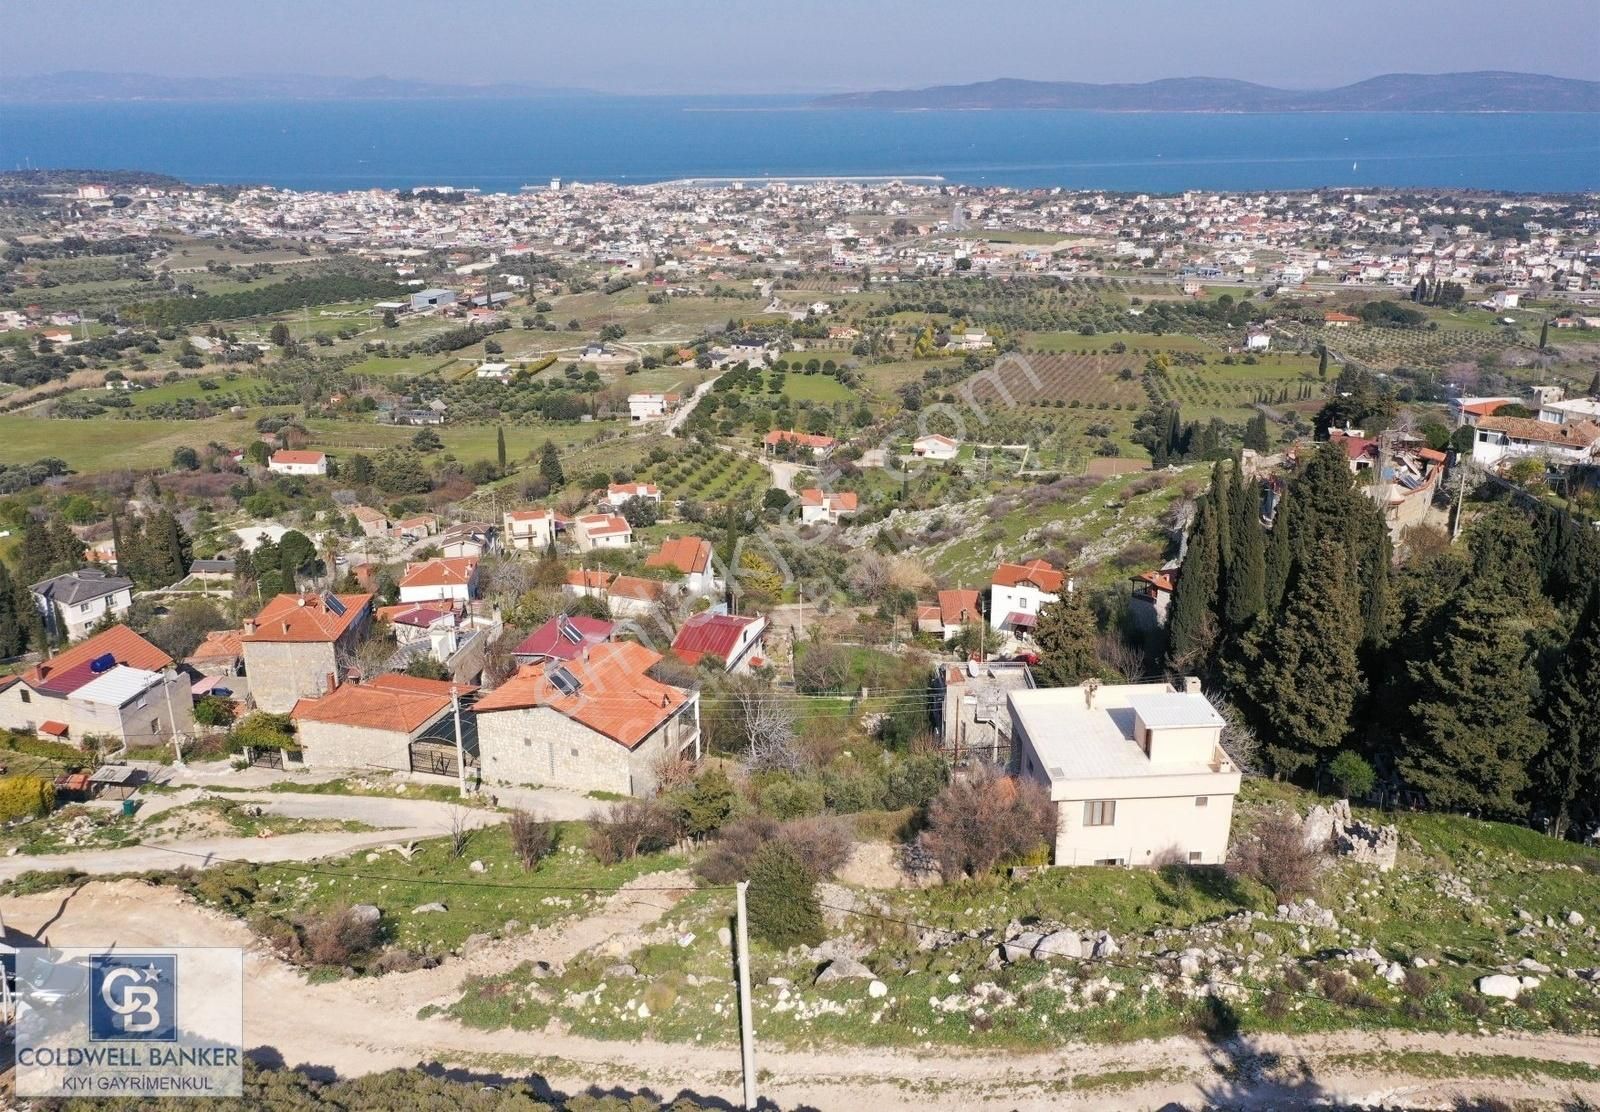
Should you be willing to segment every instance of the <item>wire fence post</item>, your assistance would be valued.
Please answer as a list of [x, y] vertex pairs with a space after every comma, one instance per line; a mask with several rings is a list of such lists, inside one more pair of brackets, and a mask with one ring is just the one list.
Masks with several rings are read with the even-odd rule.
[[747, 880], [736, 884], [736, 932], [738, 985], [740, 1006], [741, 1050], [744, 1107], [748, 1110], [755, 1109], [758, 1104], [754, 1050], [753, 1010], [752, 1006], [746, 902]]

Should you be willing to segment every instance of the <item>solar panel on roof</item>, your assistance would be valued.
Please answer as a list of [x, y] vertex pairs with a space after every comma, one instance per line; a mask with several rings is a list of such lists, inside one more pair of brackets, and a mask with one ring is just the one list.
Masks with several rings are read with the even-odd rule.
[[324, 603], [328, 611], [338, 616], [343, 616], [346, 612], [346, 608], [343, 602], [336, 596], [330, 593], [325, 593], [323, 597]]
[[564, 668], [557, 667], [548, 674], [551, 683], [564, 694], [570, 696], [576, 694], [581, 688], [581, 682]]
[[561, 637], [575, 644], [582, 643], [584, 639], [583, 635], [567, 617], [562, 616], [558, 624], [558, 630]]
[[93, 659], [90, 663], [91, 672], [95, 674], [101, 674], [116, 666], [116, 661], [113, 653], [105, 653]]

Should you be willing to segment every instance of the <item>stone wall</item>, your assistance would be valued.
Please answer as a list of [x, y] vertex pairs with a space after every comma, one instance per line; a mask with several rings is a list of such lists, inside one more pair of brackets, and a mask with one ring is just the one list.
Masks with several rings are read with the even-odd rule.
[[540, 785], [641, 796], [652, 794], [656, 785], [655, 765], [664, 755], [693, 747], [692, 716], [682, 727], [674, 728], [679, 719], [693, 712], [687, 708], [632, 749], [544, 707], [484, 712], [477, 714], [478, 745], [484, 781], [504, 785]]
[[320, 696], [330, 689], [327, 677], [331, 673], [339, 675], [333, 643], [273, 642], [246, 642], [244, 648], [246, 667], [251, 692], [258, 708], [273, 713], [288, 713], [299, 698]]

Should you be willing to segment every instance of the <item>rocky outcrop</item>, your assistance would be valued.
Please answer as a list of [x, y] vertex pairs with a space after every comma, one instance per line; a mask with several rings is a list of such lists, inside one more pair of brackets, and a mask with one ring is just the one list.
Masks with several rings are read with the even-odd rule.
[[1312, 808], [1301, 822], [1302, 839], [1307, 848], [1333, 853], [1361, 864], [1374, 865], [1379, 871], [1388, 872], [1395, 867], [1399, 844], [1398, 829], [1393, 825], [1377, 826], [1351, 817], [1349, 800], [1341, 800], [1329, 807], [1319, 805]]

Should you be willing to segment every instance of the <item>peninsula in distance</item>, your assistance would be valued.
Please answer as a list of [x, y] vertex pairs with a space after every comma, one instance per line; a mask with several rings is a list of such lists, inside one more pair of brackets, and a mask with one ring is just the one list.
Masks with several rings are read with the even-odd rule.
[[1276, 112], [1600, 112], [1600, 82], [1527, 73], [1486, 71], [1436, 74], [1386, 74], [1336, 88], [1317, 90], [1282, 89], [1241, 80], [1205, 77], [1172, 78], [1140, 83], [1097, 83], [1037, 81], [1006, 78], [968, 84], [836, 94], [813, 99], [813, 107], [905, 110], [1069, 110], [1073, 111], [1265, 113]]

